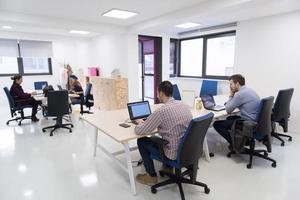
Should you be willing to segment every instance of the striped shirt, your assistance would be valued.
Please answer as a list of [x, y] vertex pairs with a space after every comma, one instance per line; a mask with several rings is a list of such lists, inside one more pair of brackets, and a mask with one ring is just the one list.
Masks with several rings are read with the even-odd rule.
[[190, 110], [188, 106], [183, 104], [179, 101], [177, 101], [170, 97], [170, 100], [151, 114], [145, 122], [135, 127], [135, 133], [138, 135], [144, 135], [148, 134], [153, 131], [157, 128], [160, 136], [165, 140], [169, 142], [168, 144], [164, 146], [164, 152], [167, 157], [172, 160], [177, 160], [177, 152], [181, 137], [185, 131], [189, 124], [192, 119], [192, 115]]

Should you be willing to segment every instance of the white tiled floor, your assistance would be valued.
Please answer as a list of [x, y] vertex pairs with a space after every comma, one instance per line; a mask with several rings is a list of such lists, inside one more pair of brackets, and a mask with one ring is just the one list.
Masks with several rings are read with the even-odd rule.
[[[72, 134], [65, 130], [58, 130], [53, 137], [49, 137], [49, 133], [42, 133], [41, 128], [54, 123], [54, 121], [42, 119], [39, 123], [33, 124], [27, 121], [20, 127], [13, 123], [9, 126], [4, 125], [9, 116], [7, 107], [0, 107], [1, 114], [0, 121], [0, 200], [20, 200], [25, 199], [48, 200], [65, 200], [128, 199], [180, 199], [179, 193], [176, 186], [171, 186], [159, 190], [157, 194], [151, 194], [149, 187], [137, 184], [137, 195], [133, 196], [130, 189], [128, 177], [112, 160], [99, 151], [96, 158], [92, 157], [93, 145], [93, 136], [92, 129], [88, 124], [78, 120], [78, 115], [71, 116], [75, 126]], [[184, 186], [186, 199], [221, 200], [282, 200], [286, 199], [293, 200], [299, 199], [300, 177], [300, 165], [299, 152], [300, 146], [299, 135], [293, 134], [294, 139], [292, 143], [287, 142], [285, 147], [281, 147], [278, 142], [274, 141], [272, 157], [278, 161], [278, 165], [275, 169], [271, 167], [269, 162], [255, 158], [253, 170], [246, 169], [246, 157], [238, 157], [230, 159], [225, 156], [226, 150], [226, 144], [220, 143], [221, 139], [211, 131], [208, 136], [210, 146], [215, 152], [215, 156], [209, 163], [202, 159], [199, 166], [198, 180], [207, 183], [211, 189], [210, 195], [204, 194], [203, 189], [193, 186]], [[101, 136], [98, 140], [112, 150], [120, 150], [121, 146], [115, 143], [105, 136]], [[139, 159], [138, 152], [133, 152], [133, 159]], [[142, 172], [142, 167], [135, 168], [135, 173]], [[119, 157], [124, 160], [123, 156]]]

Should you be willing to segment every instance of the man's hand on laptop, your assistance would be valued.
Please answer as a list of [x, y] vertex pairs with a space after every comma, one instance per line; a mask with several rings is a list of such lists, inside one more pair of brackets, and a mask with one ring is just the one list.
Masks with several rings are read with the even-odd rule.
[[137, 119], [135, 120], [134, 120], [137, 125], [139, 125], [145, 122], [144, 121], [143, 119]]

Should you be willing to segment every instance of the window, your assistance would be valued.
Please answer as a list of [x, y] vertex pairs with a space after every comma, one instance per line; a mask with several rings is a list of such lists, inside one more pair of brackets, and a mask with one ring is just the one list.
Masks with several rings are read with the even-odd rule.
[[17, 74], [19, 71], [18, 62], [17, 57], [18, 59], [18, 45], [17, 40], [5, 39], [0, 39], [0, 75], [8, 75]]
[[51, 74], [52, 74], [51, 60], [52, 54], [52, 42], [38, 41], [21, 40], [19, 43], [20, 49], [20, 53], [22, 57], [22, 65], [23, 73], [26, 75]]
[[223, 79], [227, 79], [233, 73], [234, 65], [235, 41], [235, 31], [231, 31], [229, 32], [207, 35], [195, 38], [188, 39], [184, 39], [180, 40], [180, 71], [179, 76], [190, 77], [213, 78]]
[[23, 57], [22, 62], [23, 60], [23, 70], [24, 74], [48, 74], [50, 73], [49, 69], [49, 65], [48, 58], [44, 57]]
[[0, 59], [0, 74], [3, 75], [18, 74], [18, 64], [17, 57], [5, 57], [1, 56]]
[[196, 76], [201, 77], [202, 75], [202, 68], [203, 48], [203, 38], [198, 38], [200, 39], [186, 40], [181, 41], [181, 60], [180, 64], [181, 68], [180, 75], [185, 76]]
[[29, 75], [44, 75], [52, 74], [51, 58], [52, 56], [52, 43], [43, 41], [16, 40], [8, 39], [0, 39], [0, 76], [9, 76], [14, 74]]
[[171, 39], [170, 42], [170, 67], [169, 71], [170, 77], [172, 77], [176, 76], [177, 66], [177, 59], [178, 55], [177, 57], [178, 51], [178, 40], [176, 39]]
[[144, 56], [144, 60], [145, 72], [143, 73], [148, 74], [154, 75], [154, 54], [145, 54]]
[[232, 75], [233, 71], [234, 63], [234, 56], [235, 40], [235, 36], [227, 36], [225, 37], [221, 37], [208, 39], [207, 42], [207, 49], [206, 70], [206, 75], [211, 76], [228, 76]]

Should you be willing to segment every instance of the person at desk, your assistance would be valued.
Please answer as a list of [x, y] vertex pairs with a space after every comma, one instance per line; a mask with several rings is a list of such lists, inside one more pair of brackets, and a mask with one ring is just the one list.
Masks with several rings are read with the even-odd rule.
[[[135, 127], [135, 133], [138, 135], [142, 135], [147, 134], [153, 131], [157, 128], [158, 132], [161, 137], [169, 142], [168, 144], [164, 146], [164, 152], [167, 158], [174, 161], [177, 157], [177, 152], [181, 136], [182, 136], [189, 124], [192, 119], [192, 115], [188, 106], [172, 98], [173, 88], [172, 84], [168, 81], [164, 81], [158, 85], [158, 97], [160, 101], [163, 105], [155, 111], [148, 117], [146, 121], [140, 120], [135, 121], [139, 124]], [[138, 148], [142, 158], [146, 170], [146, 174], [139, 174], [135, 177], [137, 181], [143, 184], [153, 184], [157, 183], [157, 175], [154, 166], [153, 161], [150, 157], [150, 154], [154, 154], [160, 156], [159, 150], [157, 146], [149, 137], [144, 137], [137, 140]]]
[[34, 92], [30, 93], [25, 93], [23, 90], [21, 85], [23, 81], [23, 79], [21, 75], [16, 75], [10, 78], [13, 80], [13, 83], [10, 89], [10, 93], [15, 100], [19, 102], [22, 106], [29, 105], [33, 106], [32, 107], [32, 108], [31, 120], [34, 122], [40, 121], [39, 120], [36, 116], [38, 106], [40, 102], [37, 101], [31, 96], [37, 93]]
[[78, 78], [74, 75], [71, 75], [70, 78], [70, 88], [69, 92], [73, 94], [78, 94], [79, 96], [80, 97], [75, 97], [71, 98], [72, 105], [73, 104], [80, 103], [81, 101], [81, 99], [83, 95], [83, 90], [81, 85], [79, 81], [78, 82]]
[[229, 100], [225, 104], [226, 110], [229, 114], [233, 112], [237, 107], [240, 111], [240, 115], [233, 116], [229, 116], [226, 120], [219, 120], [214, 122], [213, 126], [217, 132], [227, 140], [229, 144], [229, 149], [231, 152], [233, 148], [232, 145], [232, 141], [230, 135], [231, 128], [233, 124], [236, 119], [243, 118], [249, 120], [255, 120], [258, 113], [260, 103], [260, 99], [256, 92], [249, 88], [245, 86], [245, 79], [241, 74], [236, 74], [229, 77], [230, 89]]

